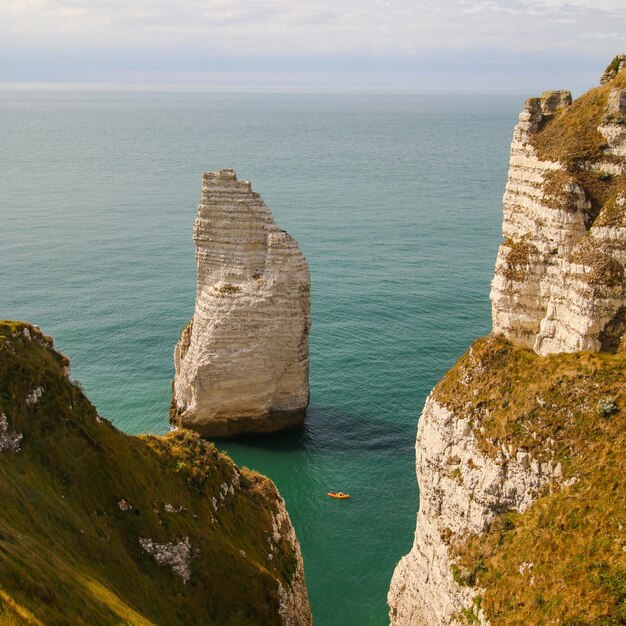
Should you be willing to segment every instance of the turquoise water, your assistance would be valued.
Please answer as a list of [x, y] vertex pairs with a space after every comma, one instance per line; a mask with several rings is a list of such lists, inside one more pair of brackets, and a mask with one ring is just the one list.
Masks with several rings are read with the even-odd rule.
[[[418, 500], [413, 449], [417, 419], [428, 391], [474, 338], [489, 331], [489, 285], [499, 238], [501, 201], [506, 176], [509, 141], [523, 99], [507, 96], [276, 95], [33, 93], [0, 93], [0, 317], [31, 320], [57, 339], [57, 347], [72, 358], [72, 370], [102, 414], [128, 433], [165, 432], [173, 371], [172, 352], [180, 330], [192, 315], [195, 295], [195, 264], [191, 233], [203, 170], [233, 167], [262, 194], [278, 223], [297, 239], [310, 264], [312, 278], [311, 405], [303, 432], [222, 445], [237, 461], [271, 476], [284, 496], [303, 549], [308, 585], [317, 626], [387, 624], [386, 593], [394, 565], [411, 546]], [[350, 502], [332, 501], [323, 495], [332, 488], [351, 492]]]

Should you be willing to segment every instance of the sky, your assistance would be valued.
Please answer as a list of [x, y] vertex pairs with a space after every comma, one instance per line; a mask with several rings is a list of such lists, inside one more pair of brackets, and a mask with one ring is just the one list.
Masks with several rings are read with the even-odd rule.
[[114, 85], [124, 89], [292, 91], [406, 91], [524, 93], [567, 87], [576, 94], [597, 83], [600, 74], [616, 53], [626, 52], [626, 0], [339, 0], [0, 0], [0, 86], [9, 87], [48, 84], [71, 87], [78, 84], [97, 88]]

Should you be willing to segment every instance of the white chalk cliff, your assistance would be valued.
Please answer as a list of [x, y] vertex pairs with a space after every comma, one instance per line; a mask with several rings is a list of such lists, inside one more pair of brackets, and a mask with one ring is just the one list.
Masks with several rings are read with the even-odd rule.
[[[550, 92], [527, 101], [514, 132], [503, 210], [503, 242], [498, 252], [491, 292], [494, 341], [501, 334], [514, 344], [531, 348], [539, 355], [583, 351], [619, 351], [626, 326], [626, 294], [624, 276], [626, 254], [626, 57], [620, 54], [603, 75], [602, 85], [573, 103], [569, 92]], [[416, 448], [416, 470], [420, 491], [420, 503], [413, 548], [396, 566], [388, 596], [392, 626], [431, 626], [471, 623], [489, 623], [476, 599], [480, 591], [471, 585], [460, 584], [455, 555], [451, 547], [452, 539], [486, 532], [496, 517], [506, 511], [526, 511], [543, 487], [562, 478], [562, 467], [554, 460], [538, 459], [526, 450], [502, 447], [489, 456], [477, 442], [481, 429], [481, 407], [472, 403], [453, 407], [436, 388], [427, 400], [419, 421]], [[479, 394], [471, 388], [486, 366], [470, 350], [465, 373], [458, 379], [466, 398]]]
[[[511, 150], [509, 175], [504, 197], [503, 224], [504, 243], [499, 248], [491, 293], [494, 332], [503, 334], [512, 341], [531, 347], [539, 354], [566, 352], [610, 350], [618, 343], [625, 328], [623, 307], [626, 303], [623, 277], [626, 258], [626, 224], [622, 222], [620, 209], [626, 201], [624, 178], [626, 171], [626, 89], [605, 78], [604, 85], [584, 97], [600, 109], [601, 114], [595, 128], [577, 130], [578, 113], [585, 105], [585, 101], [572, 104], [570, 92], [549, 92], [540, 98], [528, 99], [515, 129]], [[553, 124], [560, 124], [562, 133], [596, 134], [589, 140], [598, 142], [597, 153], [591, 153], [590, 146], [580, 145], [580, 154], [569, 155], [567, 161], [555, 160], [559, 150], [553, 150], [553, 159], [541, 157], [541, 152], [550, 152], [550, 146], [534, 145], [543, 127], [558, 115]]]
[[454, 558], [450, 553], [448, 539], [468, 533], [481, 533], [487, 530], [497, 514], [510, 509], [523, 511], [533, 502], [533, 495], [560, 473], [559, 466], [550, 462], [541, 463], [523, 450], [512, 455], [504, 448], [495, 460], [479, 451], [471, 424], [471, 414], [456, 415], [441, 404], [432, 394], [427, 400], [419, 422], [416, 452], [417, 473], [420, 487], [420, 504], [413, 548], [399, 563], [392, 578], [388, 600], [391, 610], [391, 624], [430, 626], [457, 623], [458, 614], [464, 609], [472, 610], [477, 589], [458, 584], [453, 575]]
[[198, 276], [195, 311], [192, 320], [183, 331], [175, 350], [175, 373], [171, 419], [174, 424], [194, 429], [204, 435], [217, 437], [282, 430], [302, 423], [309, 398], [308, 368], [309, 360], [308, 338], [310, 325], [310, 279], [307, 263], [295, 240], [276, 225], [270, 211], [258, 193], [253, 192], [249, 182], [237, 180], [235, 171], [204, 172], [202, 183], [202, 194], [194, 227]]

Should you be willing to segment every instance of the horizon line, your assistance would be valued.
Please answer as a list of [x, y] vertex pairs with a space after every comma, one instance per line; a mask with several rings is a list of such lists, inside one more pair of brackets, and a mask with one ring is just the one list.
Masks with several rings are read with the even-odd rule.
[[524, 96], [523, 92], [504, 89], [496, 90], [492, 88], [477, 89], [459, 88], [455, 90], [436, 88], [371, 87], [353, 86], [339, 87], [335, 85], [301, 86], [270, 85], [262, 86], [257, 85], [251, 86], [233, 84], [207, 85], [200, 85], [192, 83], [142, 83], [108, 82], [22, 82], [0, 81], [0, 92], [41, 92], [45, 91], [102, 93], [107, 92], [130, 93], [215, 93], [286, 94], [370, 94], [405, 95], [444, 95], [451, 94]]

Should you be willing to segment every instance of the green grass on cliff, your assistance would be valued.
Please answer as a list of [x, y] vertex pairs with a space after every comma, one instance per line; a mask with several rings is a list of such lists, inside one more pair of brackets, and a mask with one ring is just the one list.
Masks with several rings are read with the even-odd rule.
[[500, 338], [490, 337], [477, 341], [434, 390], [435, 398], [458, 414], [471, 416], [481, 450], [494, 457], [503, 444], [512, 450], [529, 449], [535, 458], [561, 462], [569, 486], [547, 488], [526, 512], [501, 514], [487, 534], [453, 539], [461, 568], [478, 588], [485, 588], [482, 607], [493, 625], [544, 624], [615, 626], [626, 622], [626, 354], [562, 354], [543, 357]]
[[[5, 414], [9, 430], [23, 435], [19, 450], [0, 451], [0, 624], [90, 625], [111, 624], [279, 624], [278, 581], [289, 587], [296, 566], [291, 546], [281, 541], [270, 560], [271, 510], [278, 495], [269, 480], [247, 471], [241, 473], [241, 487], [221, 501], [220, 485], [232, 483], [236, 470], [230, 459], [190, 432], [179, 432], [160, 437], [128, 437], [100, 417], [78, 387], [65, 378], [61, 367], [68, 361], [52, 348], [51, 340], [31, 326], [17, 322], [0, 322], [0, 414]], [[191, 545], [191, 576], [187, 584], [166, 565], [160, 564], [138, 544], [141, 537], [161, 543], [176, 543], [188, 537]], [[40, 386], [44, 391], [35, 405], [26, 403], [27, 394]], [[124, 498], [133, 508], [123, 512], [118, 504]], [[213, 497], [220, 504], [216, 513], [213, 509]]]

